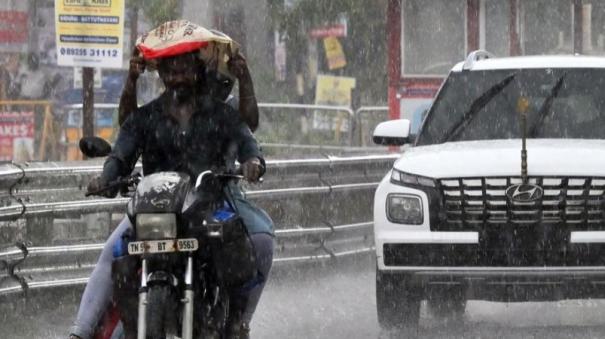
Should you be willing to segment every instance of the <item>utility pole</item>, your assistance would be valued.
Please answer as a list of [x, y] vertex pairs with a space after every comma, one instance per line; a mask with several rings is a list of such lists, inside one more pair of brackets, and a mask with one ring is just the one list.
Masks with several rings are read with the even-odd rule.
[[583, 9], [582, 0], [573, 0], [573, 53], [581, 54], [583, 51]]
[[29, 0], [28, 3], [29, 30], [28, 47], [27, 52], [30, 54], [35, 54], [39, 55], [39, 38], [38, 15], [38, 0]]
[[136, 44], [136, 42], [138, 35], [138, 25], [139, 9], [138, 4], [135, 3], [131, 10], [130, 17], [130, 40], [131, 44], [130, 49], [131, 53], [134, 49]]
[[521, 47], [518, 22], [519, 18], [519, 5], [518, 0], [509, 0], [510, 11], [509, 22], [509, 52], [511, 56], [517, 56], [522, 54]]
[[90, 137], [94, 136], [94, 73], [94, 69], [90, 67], [84, 67], [82, 70], [83, 99], [82, 134], [83, 137]]

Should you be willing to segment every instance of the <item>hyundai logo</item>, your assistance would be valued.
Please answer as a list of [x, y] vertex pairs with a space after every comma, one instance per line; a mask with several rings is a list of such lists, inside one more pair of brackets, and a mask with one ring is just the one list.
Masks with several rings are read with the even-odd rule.
[[539, 200], [543, 197], [543, 189], [539, 186], [531, 184], [516, 184], [508, 187], [506, 191], [506, 195], [510, 201], [515, 202], [527, 203], [532, 202]]

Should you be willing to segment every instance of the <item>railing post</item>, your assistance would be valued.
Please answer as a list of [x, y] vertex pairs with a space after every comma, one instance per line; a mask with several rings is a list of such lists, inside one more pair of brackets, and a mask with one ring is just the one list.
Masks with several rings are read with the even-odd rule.
[[349, 134], [349, 138], [348, 145], [352, 147], [352, 146], [356, 146], [356, 139], [357, 123], [356, 119], [355, 110], [351, 107], [349, 114], [350, 119]]

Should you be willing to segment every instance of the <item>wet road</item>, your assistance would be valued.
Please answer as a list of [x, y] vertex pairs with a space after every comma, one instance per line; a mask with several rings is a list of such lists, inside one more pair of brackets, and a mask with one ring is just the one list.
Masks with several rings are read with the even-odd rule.
[[[252, 338], [344, 338], [348, 339], [385, 338], [392, 337], [387, 333], [381, 333], [377, 324], [375, 309], [373, 264], [365, 259], [359, 263], [340, 268], [327, 266], [313, 271], [276, 269], [254, 318]], [[512, 304], [471, 301], [467, 307], [463, 324], [443, 324], [430, 317], [423, 308], [419, 337], [430, 338], [605, 338], [605, 300], [585, 301], [573, 301], [550, 303], [518, 303]], [[77, 299], [82, 290], [65, 290], [48, 300], [25, 303], [4, 304], [0, 306], [0, 338], [65, 338], [65, 333], [75, 314]]]

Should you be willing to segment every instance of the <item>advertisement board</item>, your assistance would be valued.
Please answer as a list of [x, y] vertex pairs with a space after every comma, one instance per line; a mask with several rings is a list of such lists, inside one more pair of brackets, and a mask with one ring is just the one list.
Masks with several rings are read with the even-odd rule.
[[420, 127], [441, 85], [441, 79], [406, 79], [399, 90], [400, 102], [400, 118], [410, 120], [412, 124], [411, 129], [412, 134], [416, 133]]
[[328, 37], [323, 40], [329, 70], [333, 70], [345, 67], [347, 64], [345, 55], [342, 46], [337, 38], [333, 37]]
[[[82, 72], [83, 72], [81, 67], [74, 67], [73, 80], [73, 88], [75, 89], [79, 89], [83, 88], [83, 82], [82, 84], [83, 77]], [[94, 82], [93, 84], [94, 88], [98, 88], [98, 89], [102, 88], [102, 79], [103, 81], [102, 70], [99, 68], [94, 68], [93, 70], [93, 74]]]
[[319, 105], [351, 106], [351, 90], [356, 87], [356, 79], [352, 77], [348, 77], [327, 75], [318, 75], [317, 80], [315, 103]]
[[124, 21], [124, 0], [55, 0], [55, 14], [57, 57], [58, 66], [72, 66], [107, 68], [121, 68], [123, 59]]
[[[343, 106], [351, 107], [351, 91], [356, 85], [356, 79], [352, 77], [348, 77], [325, 75], [318, 75], [317, 80], [315, 102], [316, 105]], [[315, 111], [313, 118], [313, 128], [318, 129], [339, 131], [344, 132], [348, 130], [349, 117], [347, 112], [338, 112], [335, 117], [334, 112], [324, 111]]]
[[[71, 109], [66, 112], [64, 124], [65, 141], [67, 145], [67, 149], [66, 160], [70, 161], [75, 160], [82, 160], [82, 154], [77, 144], [82, 137], [82, 108], [80, 106]], [[117, 105], [98, 104], [95, 108], [95, 119], [94, 123], [95, 129], [95, 135], [112, 143], [117, 136], [118, 127], [117, 126]]]
[[10, 10], [0, 10], [0, 44], [22, 44], [27, 42], [29, 29], [28, 20], [28, 15], [26, 12]]
[[34, 157], [34, 111], [20, 112], [4, 112], [0, 111], [0, 161], [7, 161], [22, 162], [31, 161]]
[[313, 38], [339, 37], [347, 37], [347, 28], [346, 24], [335, 24], [328, 26], [312, 28], [310, 31], [310, 36]]

